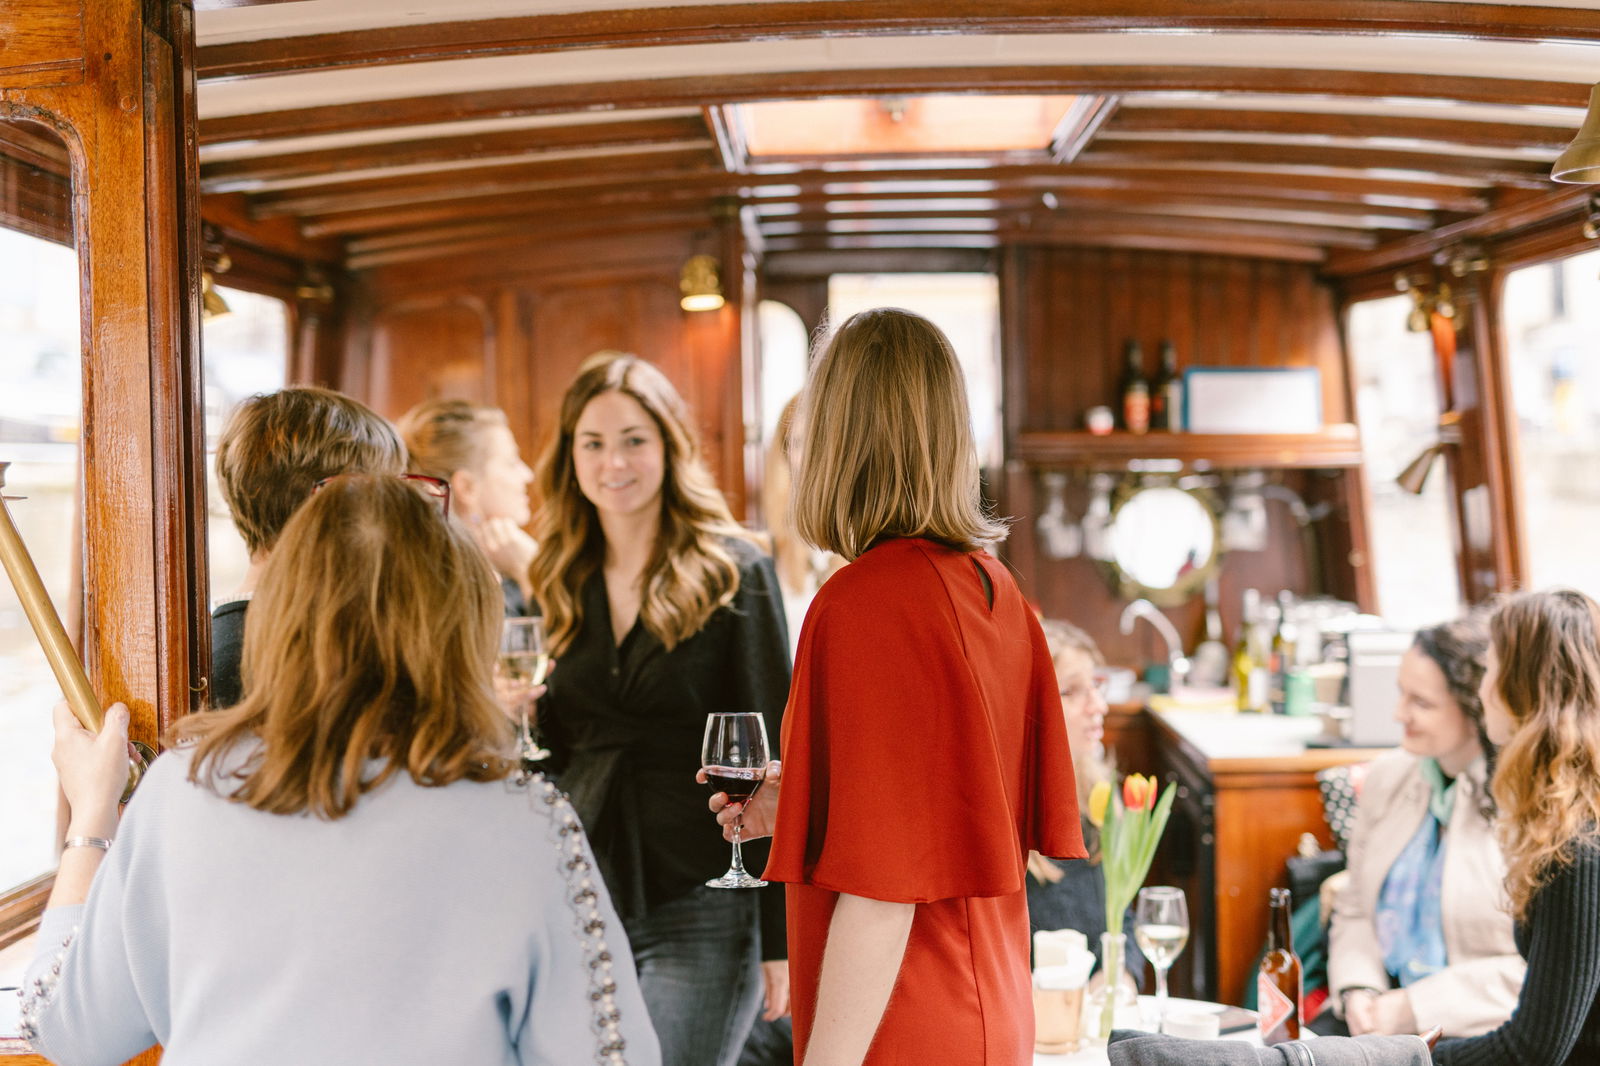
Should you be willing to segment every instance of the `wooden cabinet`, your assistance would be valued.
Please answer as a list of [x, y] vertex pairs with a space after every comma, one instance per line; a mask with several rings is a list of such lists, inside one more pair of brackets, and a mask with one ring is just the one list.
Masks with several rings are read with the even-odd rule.
[[[1266, 934], [1268, 888], [1286, 885], [1285, 865], [1304, 833], [1313, 833], [1324, 848], [1332, 846], [1315, 774], [1328, 767], [1370, 761], [1380, 750], [1306, 748], [1306, 742], [1319, 728], [1315, 719], [1181, 710], [1143, 713], [1151, 768], [1164, 780], [1177, 783], [1173, 812], [1149, 882], [1178, 884], [1188, 895], [1192, 930], [1189, 945], [1173, 970], [1174, 994], [1238, 1004]], [[1140, 769], [1124, 758], [1121, 744], [1116, 750], [1125, 770]], [[1136, 742], [1136, 731], [1124, 731], [1121, 736]]]

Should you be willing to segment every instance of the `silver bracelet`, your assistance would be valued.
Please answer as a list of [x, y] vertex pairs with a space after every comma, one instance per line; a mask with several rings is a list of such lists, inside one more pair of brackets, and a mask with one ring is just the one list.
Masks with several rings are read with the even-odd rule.
[[67, 838], [64, 842], [63, 850], [78, 847], [95, 847], [104, 850], [109, 850], [113, 842], [110, 838], [87, 836], [75, 836]]

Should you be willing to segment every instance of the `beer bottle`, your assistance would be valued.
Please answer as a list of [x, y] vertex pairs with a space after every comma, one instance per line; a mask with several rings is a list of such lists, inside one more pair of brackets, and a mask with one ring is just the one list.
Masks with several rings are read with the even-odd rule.
[[1303, 996], [1302, 969], [1300, 960], [1293, 950], [1290, 919], [1291, 895], [1287, 889], [1274, 888], [1269, 891], [1270, 913], [1266, 950], [1257, 977], [1257, 1005], [1259, 1029], [1264, 1044], [1269, 1046], [1300, 1038], [1300, 1015]]
[[1126, 345], [1124, 374], [1121, 385], [1121, 394], [1124, 429], [1135, 434], [1144, 434], [1149, 430], [1151, 402], [1149, 384], [1144, 375], [1142, 350], [1137, 340], [1129, 340]]

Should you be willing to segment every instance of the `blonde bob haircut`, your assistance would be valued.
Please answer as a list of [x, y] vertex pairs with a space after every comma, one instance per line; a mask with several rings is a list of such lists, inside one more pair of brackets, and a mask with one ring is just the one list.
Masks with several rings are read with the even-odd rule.
[[981, 501], [978, 469], [962, 372], [949, 339], [926, 318], [898, 308], [881, 308], [857, 313], [843, 323], [814, 362], [801, 406], [800, 466], [794, 489], [794, 522], [802, 537], [814, 545], [852, 561], [882, 539], [920, 536], [966, 552], [986, 548], [1003, 538], [1005, 526], [987, 515]]
[[636, 355], [606, 351], [586, 359], [561, 402], [558, 431], [536, 463], [535, 482], [540, 500], [534, 536], [540, 547], [530, 567], [530, 583], [542, 613], [553, 654], [559, 655], [570, 645], [583, 623], [580, 590], [603, 563], [605, 543], [597, 512], [579, 487], [574, 462], [576, 425], [590, 401], [613, 391], [633, 399], [650, 416], [662, 438], [664, 459], [659, 521], [654, 548], [643, 572], [640, 623], [669, 650], [698, 632], [716, 610], [732, 601], [739, 587], [739, 568], [721, 539], [732, 537], [755, 543], [756, 539], [736, 523], [703, 460], [690, 411], [665, 374]]
[[[237, 802], [273, 814], [309, 813], [332, 821], [350, 812], [361, 796], [402, 771], [423, 787], [499, 779], [511, 773], [512, 730], [493, 693], [492, 674], [503, 611], [503, 595], [479, 549], [416, 490], [397, 478], [353, 475], [333, 478], [291, 518], [266, 565], [247, 617], [242, 664], [243, 700], [232, 708], [187, 716], [175, 726], [174, 739], [195, 742], [190, 778]], [[235, 748], [249, 753], [241, 763], [227, 757]]]
[[1533, 898], [1559, 869], [1575, 860], [1577, 848], [1600, 839], [1600, 605], [1579, 591], [1562, 589], [1511, 595], [1497, 608], [1488, 625], [1496, 663], [1495, 686], [1516, 727], [1509, 741], [1498, 750], [1491, 788], [1500, 813], [1499, 834], [1507, 865], [1507, 889], [1514, 918], [1526, 921]]

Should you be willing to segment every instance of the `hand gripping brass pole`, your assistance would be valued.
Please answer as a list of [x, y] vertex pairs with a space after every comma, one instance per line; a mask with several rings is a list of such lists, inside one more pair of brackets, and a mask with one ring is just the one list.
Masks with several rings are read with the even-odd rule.
[[[0, 559], [71, 710], [85, 729], [96, 732], [102, 728], [104, 716], [101, 706], [10, 513], [6, 501], [23, 498], [0, 494]], [[130, 754], [128, 784], [123, 797], [125, 802], [142, 777], [149, 755]], [[0, 491], [4, 488], [8, 462], [0, 462]]]

